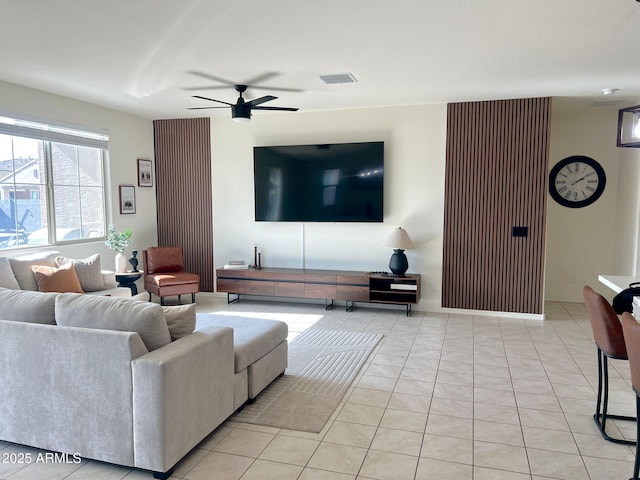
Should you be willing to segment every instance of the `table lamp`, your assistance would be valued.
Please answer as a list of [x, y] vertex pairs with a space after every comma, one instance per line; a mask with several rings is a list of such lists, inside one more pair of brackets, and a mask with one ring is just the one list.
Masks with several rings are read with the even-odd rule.
[[384, 245], [395, 249], [390, 259], [389, 268], [393, 274], [400, 276], [404, 275], [408, 268], [408, 260], [403, 250], [414, 249], [414, 245], [406, 231], [400, 227], [398, 227], [391, 232], [384, 240]]

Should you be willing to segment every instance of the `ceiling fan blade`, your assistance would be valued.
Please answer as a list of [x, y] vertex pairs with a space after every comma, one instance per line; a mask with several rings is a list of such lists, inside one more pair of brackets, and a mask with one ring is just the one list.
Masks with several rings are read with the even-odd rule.
[[197, 98], [199, 99], [211, 101], [221, 103], [227, 105], [232, 106], [235, 105], [228, 102], [214, 99], [202, 96], [196, 95], [194, 95], [193, 98]]
[[227, 86], [234, 86], [235, 82], [230, 81], [223, 78], [208, 74], [208, 73], [197, 71], [188, 71], [187, 73], [203, 78], [224, 84]]
[[246, 81], [244, 84], [249, 85], [260, 83], [271, 79], [282, 74], [275, 72], [268, 72], [263, 74]]
[[288, 111], [296, 111], [300, 110], [298, 108], [290, 107], [276, 107], [260, 106], [256, 106], [258, 107], [253, 107], [252, 110], [267, 110]]
[[293, 88], [279, 87], [262, 86], [258, 86], [250, 85], [249, 83], [248, 88], [252, 89], [265, 90], [273, 91], [292, 92], [302, 92], [305, 90]]
[[277, 99], [277, 97], [269, 95], [268, 95], [246, 102], [246, 106], [247, 105], [254, 107], [263, 103]]
[[207, 85], [206, 86], [202, 85], [204, 86], [187, 87], [183, 87], [182, 90], [187, 91], [209, 90], [227, 90], [229, 86]]
[[213, 106], [211, 107], [188, 107], [187, 109], [191, 110], [208, 109], [216, 109], [227, 108], [229, 107], [217, 106]]

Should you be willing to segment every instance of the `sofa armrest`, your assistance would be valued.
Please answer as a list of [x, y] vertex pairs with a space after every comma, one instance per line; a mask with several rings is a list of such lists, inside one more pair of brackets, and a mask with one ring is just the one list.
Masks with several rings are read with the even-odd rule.
[[134, 454], [136, 467], [162, 472], [168, 471], [185, 455], [228, 417], [233, 413], [234, 367], [233, 330], [226, 326], [201, 332], [195, 332], [132, 361], [134, 428]]
[[117, 286], [117, 282], [115, 276], [115, 272], [110, 271], [106, 270], [102, 270], [101, 272], [104, 284], [105, 284], [105, 289], [109, 289], [116, 288]]

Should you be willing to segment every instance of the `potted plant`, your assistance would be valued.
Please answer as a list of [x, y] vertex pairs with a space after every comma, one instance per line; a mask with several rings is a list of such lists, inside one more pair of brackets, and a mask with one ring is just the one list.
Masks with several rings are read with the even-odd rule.
[[122, 232], [118, 232], [112, 223], [108, 227], [105, 243], [108, 248], [116, 252], [115, 265], [116, 273], [122, 273], [126, 271], [127, 265], [127, 261], [124, 252], [129, 243], [132, 236], [132, 231], [128, 228]]

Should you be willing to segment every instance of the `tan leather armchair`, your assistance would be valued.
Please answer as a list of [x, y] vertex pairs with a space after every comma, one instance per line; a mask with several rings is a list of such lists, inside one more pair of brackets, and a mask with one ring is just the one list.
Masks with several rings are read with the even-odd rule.
[[200, 279], [199, 275], [193, 273], [185, 272], [183, 252], [182, 248], [178, 246], [172, 246], [168, 247], [151, 247], [143, 251], [144, 269], [144, 288], [150, 293], [150, 300], [152, 294], [159, 296], [161, 305], [164, 305], [164, 297], [173, 295], [177, 295], [180, 303], [182, 294], [191, 294], [193, 303], [195, 303], [195, 294], [199, 291]]

